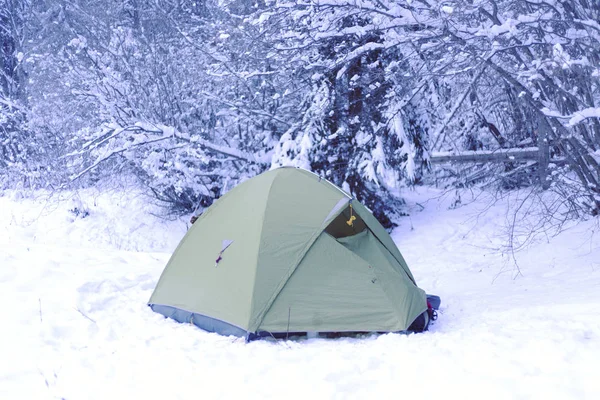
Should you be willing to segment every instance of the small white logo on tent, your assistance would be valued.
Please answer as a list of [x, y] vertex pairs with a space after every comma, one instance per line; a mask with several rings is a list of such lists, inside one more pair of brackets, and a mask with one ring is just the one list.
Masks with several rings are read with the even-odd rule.
[[218, 264], [222, 259], [223, 252], [233, 243], [233, 240], [225, 239], [222, 242], [222, 247], [221, 251], [220, 251], [215, 263], [215, 267], [217, 267]]

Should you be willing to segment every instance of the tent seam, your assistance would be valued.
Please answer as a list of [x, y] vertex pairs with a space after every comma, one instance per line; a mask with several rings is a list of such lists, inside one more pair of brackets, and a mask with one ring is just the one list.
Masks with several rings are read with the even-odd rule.
[[[415, 288], [420, 289], [416, 284], [406, 272], [400, 263], [387, 248], [377, 237], [371, 230], [367, 225], [368, 233], [376, 239], [383, 249], [389, 253], [392, 257], [400, 266], [404, 274], [408, 279], [415, 287]], [[397, 307], [395, 307], [393, 299], [388, 292], [384, 286], [382, 286], [382, 290], [388, 300], [397, 314], [399, 311]], [[427, 310], [427, 305], [425, 301], [425, 308], [421, 310], [417, 316], [423, 312]], [[380, 278], [378, 273], [378, 269], [374, 267], [373, 272]], [[404, 321], [407, 323], [406, 330], [413, 321]], [[399, 318], [402, 316], [398, 314]], [[357, 254], [359, 257], [361, 256]]]
[[[287, 272], [284, 277], [277, 286], [274, 292], [260, 312], [253, 322], [256, 322], [255, 329], [258, 329], [262, 323], [266, 315], [281, 292], [308, 252], [318, 238], [325, 230], [328, 224], [325, 224], [325, 228], [322, 227], [323, 223], [310, 238], [306, 245], [302, 250], [301, 255], [293, 265]], [[340, 208], [339, 212], [331, 216], [329, 220], [329, 223], [344, 211], [345, 208]], [[261, 240], [262, 238], [262, 226], [261, 228]], [[249, 327], [255, 325], [249, 323]]]
[[[371, 228], [367, 223], [367, 228], [371, 233], [379, 242], [390, 254], [399, 264], [401, 268], [408, 277], [411, 282], [417, 287], [416, 281], [412, 275], [408, 270], [407, 271], [408, 266], [405, 261], [404, 263], [396, 257], [392, 251], [387, 247], [379, 237]], [[361, 216], [359, 212], [355, 210], [356, 213], [364, 220], [363, 216]], [[400, 251], [394, 241], [394, 244], [400, 253], [401, 257], [403, 257], [402, 256]], [[403, 266], [406, 265], [406, 268]]]
[[[326, 232], [323, 232], [330, 236], [335, 240], [337, 244], [344, 248], [344, 250], [350, 253], [364, 262], [365, 264], [370, 266], [372, 273], [378, 281], [382, 281], [381, 276], [378, 272], [378, 268], [375, 267], [371, 262], [367, 260], [359, 254], [353, 251], [345, 246], [338, 240], [334, 237], [330, 235]], [[404, 322], [397, 306], [394, 302], [388, 291], [385, 286], [380, 284], [378, 286], [390, 305], [390, 307], [394, 312], [399, 322]], [[375, 237], [367, 225], [367, 229], [365, 232]], [[364, 232], [361, 232], [355, 235], [361, 235]], [[381, 246], [385, 248], [382, 243]]]
[[261, 218], [260, 230], [258, 248], [256, 255], [252, 293], [250, 311], [250, 317], [248, 321], [246, 331], [250, 334], [250, 329], [252, 325], [252, 321], [254, 320], [254, 303], [256, 287], [257, 282], [256, 281], [259, 266], [258, 265], [260, 257], [260, 250], [263, 237], [264, 225], [265, 222], [264, 217], [268, 208], [271, 198], [271, 192], [273, 188], [275, 181], [279, 178], [280, 174], [276, 173], [271, 183], [267, 192], [266, 200], [262, 211]]

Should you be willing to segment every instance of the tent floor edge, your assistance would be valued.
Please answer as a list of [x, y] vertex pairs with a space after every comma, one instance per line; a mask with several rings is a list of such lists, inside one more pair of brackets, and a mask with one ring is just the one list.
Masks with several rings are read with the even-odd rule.
[[227, 336], [246, 337], [248, 333], [245, 329], [239, 327], [221, 320], [168, 305], [154, 304], [150, 303], [149, 305], [152, 310], [157, 313], [181, 323], [187, 323], [192, 324], [199, 328], [208, 332], [212, 332]]
[[[408, 330], [393, 331], [351, 331], [335, 332], [331, 331], [315, 332], [271, 332], [261, 331], [249, 334], [247, 343], [254, 341], [266, 339], [272, 339], [277, 341], [282, 340], [315, 339], [331, 339], [352, 338], [359, 339], [364, 336], [375, 335], [383, 335], [390, 334], [407, 335], [423, 333], [427, 330]], [[317, 333], [317, 335], [309, 335], [312, 334]]]

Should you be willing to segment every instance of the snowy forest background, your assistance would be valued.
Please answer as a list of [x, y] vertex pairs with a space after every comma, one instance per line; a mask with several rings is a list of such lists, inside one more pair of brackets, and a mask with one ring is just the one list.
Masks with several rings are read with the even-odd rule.
[[[180, 215], [208, 205], [239, 182], [274, 166], [293, 165], [312, 170], [357, 196], [388, 228], [402, 211], [401, 189], [413, 184], [432, 183], [452, 187], [477, 186], [499, 191], [527, 187], [535, 194], [551, 193], [551, 201], [542, 204], [551, 221], [600, 214], [600, 3], [596, 0], [447, 0], [201, 1], [169, 0], [150, 2], [135, 0], [0, 0], [0, 188], [59, 190], [114, 182], [119, 176], [134, 180]], [[435, 154], [534, 148], [540, 153], [537, 159], [490, 163], [444, 164], [432, 167]]]

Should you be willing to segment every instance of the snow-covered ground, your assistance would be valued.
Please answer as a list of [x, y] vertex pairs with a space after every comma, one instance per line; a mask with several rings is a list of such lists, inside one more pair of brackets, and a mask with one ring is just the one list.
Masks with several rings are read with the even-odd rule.
[[504, 250], [506, 202], [502, 201], [481, 214], [487, 203], [481, 199], [454, 209], [449, 195], [426, 201], [440, 193], [421, 189], [407, 194], [413, 213], [392, 233], [421, 287], [442, 297], [441, 317], [428, 333], [413, 335], [371, 335], [361, 338], [245, 342], [241, 340], [207, 333], [193, 326], [176, 323], [152, 312], [146, 304], [161, 272], [186, 228], [184, 221], [164, 222], [151, 214], [156, 211], [142, 195], [84, 191], [62, 202], [20, 197], [9, 193], [0, 199], [0, 399], [229, 399], [233, 398], [388, 399], [409, 398], [472, 399], [600, 399], [600, 238], [597, 220], [579, 223], [554, 238], [542, 241], [515, 255], [521, 272], [518, 276], [510, 253]]

